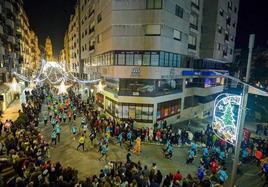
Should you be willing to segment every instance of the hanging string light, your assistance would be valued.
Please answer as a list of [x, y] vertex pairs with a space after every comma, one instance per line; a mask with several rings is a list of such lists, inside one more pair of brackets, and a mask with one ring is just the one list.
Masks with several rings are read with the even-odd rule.
[[88, 80], [83, 80], [79, 79], [76, 77], [69, 71], [65, 68], [65, 66], [57, 62], [47, 62], [44, 60], [42, 60], [40, 71], [34, 76], [31, 78], [27, 78], [27, 77], [16, 72], [13, 72], [14, 75], [18, 78], [26, 82], [32, 83], [30, 82], [38, 83], [42, 82], [47, 81], [51, 84], [58, 84], [62, 82], [63, 81], [69, 81], [71, 82], [83, 84], [88, 83], [95, 83], [99, 81], [100, 81], [100, 79]]

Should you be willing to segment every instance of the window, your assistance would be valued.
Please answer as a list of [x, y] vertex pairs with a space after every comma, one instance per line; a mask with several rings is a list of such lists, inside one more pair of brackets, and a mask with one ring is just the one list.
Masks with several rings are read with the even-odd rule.
[[176, 99], [178, 100], [173, 100], [165, 102], [159, 103], [157, 105], [157, 120], [162, 120], [166, 118], [180, 113], [181, 99]]
[[118, 65], [125, 65], [125, 53], [123, 52], [119, 53], [118, 54]]
[[195, 50], [196, 50], [196, 40], [197, 40], [195, 36], [189, 35], [188, 38], [188, 48]]
[[147, 66], [151, 65], [150, 64], [150, 52], [145, 52], [143, 55], [143, 61], [142, 65]]
[[148, 118], [148, 107], [147, 106], [143, 106], [142, 109], [142, 119], [147, 120]]
[[236, 23], [234, 21], [233, 25], [234, 29], [236, 27]]
[[222, 29], [224, 29], [220, 26], [218, 26], [218, 31], [221, 35], [222, 32]]
[[169, 67], [172, 67], [173, 65], [173, 60], [174, 54], [172, 53], [170, 53], [169, 58]]
[[217, 43], [217, 50], [221, 50], [221, 44], [219, 43]]
[[219, 14], [222, 16], [224, 16], [224, 10], [221, 8], [220, 7]]
[[152, 52], [151, 55], [151, 65], [154, 66], [158, 66], [159, 64], [159, 53], [157, 52]]
[[96, 39], [97, 43], [100, 43], [102, 40], [102, 34], [98, 34], [100, 35], [97, 35]]
[[126, 65], [133, 65], [134, 57], [134, 56], [133, 52], [127, 52], [126, 55]]
[[198, 9], [199, 9], [199, 0], [192, 0], [191, 3], [191, 5]]
[[161, 25], [146, 25], [145, 31], [145, 35], [157, 36], [161, 35]]
[[138, 66], [142, 65], [142, 54], [140, 53], [135, 53], [134, 56], [134, 65], [138, 65]]
[[128, 119], [129, 118], [128, 113], [128, 105], [123, 105], [123, 118]]
[[190, 17], [190, 28], [192, 28], [196, 30], [198, 30], [198, 15], [196, 14], [191, 14]]
[[138, 118], [138, 120], [142, 118], [141, 116], [142, 106], [140, 105], [139, 107], [137, 104], [136, 109], [136, 121]]
[[231, 24], [231, 17], [227, 16], [226, 21], [226, 25], [230, 26]]
[[160, 66], [164, 66], [165, 60], [165, 53], [164, 52], [160, 52], [160, 64], [159, 62]]
[[99, 13], [97, 16], [97, 23], [100, 23], [102, 20], [102, 13]]
[[161, 9], [162, 7], [162, 0], [146, 0], [146, 8], [149, 9]]
[[229, 32], [226, 31], [225, 34], [225, 41], [229, 41]]
[[189, 97], [185, 97], [184, 100], [184, 109], [191, 108], [189, 107], [194, 107], [198, 105], [198, 98], [195, 96], [187, 96]]
[[166, 51], [165, 56], [164, 66], [168, 67], [169, 63], [169, 52], [168, 54]]
[[174, 29], [173, 38], [176, 40], [181, 41], [181, 32], [177, 30]]
[[181, 18], [183, 18], [184, 9], [182, 8], [178, 5], [176, 5], [175, 10], [175, 15]]
[[234, 54], [233, 53], [233, 50], [231, 48], [230, 50], [230, 55]]
[[231, 0], [228, 0], [228, 9], [232, 10], [232, 5], [233, 7], [232, 2]]
[[228, 47], [224, 47], [223, 52], [223, 56], [226, 57], [227, 55]]
[[237, 7], [235, 5], [234, 12], [237, 13]]

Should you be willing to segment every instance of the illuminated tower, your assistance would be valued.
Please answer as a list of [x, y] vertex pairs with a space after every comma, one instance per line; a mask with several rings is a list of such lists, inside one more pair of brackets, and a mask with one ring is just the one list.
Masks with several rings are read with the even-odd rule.
[[45, 49], [46, 61], [52, 61], [53, 59], [53, 52], [51, 39], [48, 37], [47, 38], [45, 44]]

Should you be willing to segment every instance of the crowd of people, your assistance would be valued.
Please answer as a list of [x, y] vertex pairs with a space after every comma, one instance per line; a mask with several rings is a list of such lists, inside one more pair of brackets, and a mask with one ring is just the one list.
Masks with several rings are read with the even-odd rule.
[[[203, 131], [198, 131], [193, 133], [188, 129], [178, 129], [175, 131], [172, 125], [164, 121], [157, 123], [151, 128], [135, 128], [135, 121], [131, 119], [122, 121], [106, 117], [103, 113], [95, 109], [93, 103], [94, 99], [89, 98], [87, 102], [83, 101], [80, 96], [71, 91], [67, 96], [54, 96], [48, 87], [39, 87], [26, 97], [27, 103], [22, 105], [22, 111], [18, 120], [14, 122], [10, 121], [10, 128], [4, 128], [3, 134], [1, 129], [1, 137], [5, 136], [3, 145], [0, 152], [8, 155], [15, 171], [15, 175], [7, 181], [8, 186], [108, 186], [172, 186], [176, 187], [182, 186], [189, 187], [193, 186], [208, 187], [212, 185], [222, 186], [228, 178], [228, 174], [225, 163], [225, 158], [231, 158], [233, 154], [233, 146], [220, 139], [214, 134], [210, 125]], [[83, 181], [78, 181], [78, 171], [70, 167], [64, 167], [60, 162], [54, 163], [49, 160], [50, 156], [49, 146], [56, 146], [61, 140], [62, 126], [67, 123], [70, 125], [74, 140], [79, 136], [77, 150], [85, 150], [85, 142], [90, 141], [92, 146], [97, 143], [100, 156], [97, 160], [108, 159], [109, 144], [112, 142], [128, 150], [125, 162], [108, 162], [104, 168], [100, 170], [99, 175], [88, 177]], [[172, 159], [175, 146], [181, 146], [188, 145], [189, 149], [185, 160], [186, 164], [198, 163], [199, 166], [196, 173], [185, 176], [178, 170], [174, 173], [166, 174], [161, 173], [161, 168], [157, 169], [157, 164], [153, 163], [150, 167], [141, 164], [141, 162], [136, 163], [131, 160], [131, 154], [141, 155], [143, 142], [152, 142], [163, 145], [163, 156], [169, 159]], [[243, 163], [255, 160], [257, 165], [263, 169], [261, 173], [267, 182], [268, 170], [268, 142], [262, 139], [250, 139], [242, 141], [241, 162]], [[42, 117], [44, 125], [51, 126], [51, 141], [47, 143], [37, 128]], [[44, 113], [40, 116], [42, 105], [45, 103], [48, 107], [48, 113]], [[80, 126], [76, 124], [77, 116], [81, 117], [81, 121]], [[201, 156], [197, 159], [198, 151]]]

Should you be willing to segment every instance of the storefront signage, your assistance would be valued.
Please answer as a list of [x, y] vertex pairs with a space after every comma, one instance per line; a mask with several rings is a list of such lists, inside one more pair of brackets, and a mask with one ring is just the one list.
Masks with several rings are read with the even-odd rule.
[[131, 72], [131, 76], [129, 77], [140, 77], [141, 71], [139, 67], [134, 67]]
[[182, 75], [185, 76], [215, 76], [216, 74], [216, 73], [209, 71], [182, 71]]

